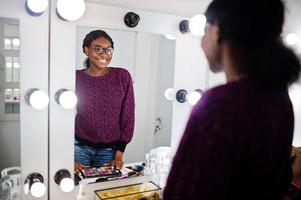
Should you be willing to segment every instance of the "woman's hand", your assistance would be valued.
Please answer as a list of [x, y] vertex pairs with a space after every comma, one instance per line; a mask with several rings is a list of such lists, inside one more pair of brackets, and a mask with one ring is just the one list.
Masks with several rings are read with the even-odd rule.
[[114, 160], [113, 160], [109, 163], [116, 168], [118, 169], [122, 169], [123, 165], [124, 164], [122, 159], [123, 155], [123, 152], [117, 150], [115, 154]]

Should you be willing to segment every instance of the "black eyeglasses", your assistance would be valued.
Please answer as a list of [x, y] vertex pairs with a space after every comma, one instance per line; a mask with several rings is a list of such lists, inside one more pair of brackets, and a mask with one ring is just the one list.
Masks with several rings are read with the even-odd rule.
[[98, 46], [94, 46], [93, 49], [95, 53], [100, 54], [104, 52], [108, 55], [112, 55], [114, 51], [115, 50], [111, 47], [105, 48]]

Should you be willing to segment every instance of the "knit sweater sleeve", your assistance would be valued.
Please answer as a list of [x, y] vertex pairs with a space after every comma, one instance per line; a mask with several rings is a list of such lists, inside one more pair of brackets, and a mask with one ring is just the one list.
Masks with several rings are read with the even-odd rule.
[[122, 69], [120, 73], [120, 77], [123, 87], [125, 94], [123, 101], [121, 112], [120, 125], [120, 130], [121, 136], [119, 141], [117, 144], [117, 150], [124, 152], [126, 146], [131, 140], [133, 136], [134, 131], [135, 113], [135, 104], [134, 95], [133, 84], [131, 76], [127, 70], [123, 69]]
[[[213, 95], [209, 95], [205, 93], [199, 103], [193, 109], [177, 152], [174, 159], [173, 163], [164, 192], [164, 199], [168, 200], [187, 199], [195, 200], [200, 199], [218, 199], [224, 195], [223, 193], [225, 188], [217, 187], [220, 185], [227, 185], [228, 178], [227, 169], [231, 169], [233, 163], [226, 161], [229, 157], [227, 149], [228, 145], [227, 140], [220, 134], [223, 129], [222, 116], [219, 103]], [[194, 195], [199, 194], [200, 196]], [[218, 189], [218, 194], [216, 191]]]

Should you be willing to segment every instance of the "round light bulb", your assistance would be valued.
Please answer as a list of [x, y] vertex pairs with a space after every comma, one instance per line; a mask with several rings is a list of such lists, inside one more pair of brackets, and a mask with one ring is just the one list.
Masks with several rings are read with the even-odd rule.
[[59, 97], [59, 103], [62, 107], [66, 109], [70, 109], [74, 107], [75, 106], [77, 102], [77, 98], [75, 94], [73, 92], [69, 91], [64, 91], [64, 93], [63, 91]]
[[203, 15], [196, 15], [192, 17], [189, 21], [189, 29], [192, 34], [198, 36], [203, 36], [204, 34], [204, 30], [206, 22], [206, 17]]
[[34, 108], [38, 110], [40, 110], [46, 108], [48, 106], [49, 100], [48, 94], [46, 92], [39, 90], [34, 91], [31, 95], [30, 94], [29, 101], [30, 105]]
[[40, 182], [37, 182], [33, 183], [30, 189], [30, 191], [33, 197], [39, 198], [43, 196], [45, 194], [46, 190], [46, 188], [44, 184]]
[[37, 14], [43, 13], [47, 8], [48, 6], [48, 0], [27, 0], [27, 5], [30, 10], [31, 11]]
[[5, 38], [4, 43], [5, 41], [5, 45], [10, 45], [11, 43], [11, 39], [7, 38]]
[[23, 188], [24, 194], [28, 195], [29, 193], [29, 183], [27, 183], [29, 182], [25, 183]]
[[12, 63], [11, 62], [7, 62], [6, 64], [6, 68], [12, 68]]
[[16, 38], [15, 38], [11, 40], [13, 41], [12, 42], [13, 46], [20, 46], [20, 39]]
[[20, 64], [16, 62], [13, 64], [14, 68], [20, 68]]
[[171, 100], [172, 101], [175, 97], [175, 89], [171, 88], [169, 88], [165, 90], [164, 95], [167, 100]]
[[58, 0], [57, 5], [57, 10], [59, 15], [64, 19], [70, 21], [72, 21], [80, 19], [83, 15], [85, 11], [86, 7], [84, 0]]
[[74, 183], [72, 179], [70, 178], [63, 178], [60, 183], [60, 187], [63, 192], [70, 192], [72, 191], [74, 187]]
[[294, 33], [290, 33], [286, 35], [285, 40], [288, 45], [294, 45], [298, 42], [298, 38], [296, 34]]
[[187, 94], [187, 99], [188, 103], [192, 104], [190, 105], [195, 105], [201, 97], [201, 94], [200, 93], [196, 91], [193, 91]]
[[165, 37], [170, 40], [176, 40], [176, 37], [170, 34], [164, 34]]

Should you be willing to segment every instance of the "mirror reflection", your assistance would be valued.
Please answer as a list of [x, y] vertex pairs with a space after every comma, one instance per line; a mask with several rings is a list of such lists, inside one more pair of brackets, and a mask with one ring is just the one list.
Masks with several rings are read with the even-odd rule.
[[20, 155], [20, 78], [20, 60], [19, 58], [20, 54], [19, 23], [17, 19], [0, 18], [0, 96], [0, 168], [0, 198], [8, 199], [9, 196], [18, 196], [21, 182]]
[[[105, 157], [110, 153], [109, 158], [106, 163], [110, 163], [120, 169], [124, 163], [142, 162], [145, 158], [145, 154], [155, 147], [164, 146], [170, 146], [171, 136], [171, 126], [172, 102], [168, 101], [164, 96], [164, 91], [173, 86], [174, 76], [174, 61], [175, 41], [166, 39], [164, 36], [150, 33], [125, 31], [109, 29], [100, 29], [109, 35], [105, 35], [100, 31], [90, 32], [100, 28], [79, 26], [77, 29], [77, 35], [76, 64], [77, 68], [76, 79], [76, 92], [78, 97], [77, 112], [75, 123], [75, 136], [76, 140], [75, 149], [75, 156], [76, 164], [80, 163], [84, 165], [93, 166], [99, 166], [104, 164], [99, 162], [103, 156], [101, 156], [92, 162], [88, 163], [84, 160], [80, 162], [77, 160], [84, 159], [91, 160], [92, 155], [85, 155], [83, 152], [91, 151], [90, 147], [97, 147], [94, 142], [101, 141], [120, 141], [124, 140], [123, 149], [120, 149], [119, 143], [109, 143], [109, 147], [115, 148], [115, 152], [105, 152]], [[123, 93], [117, 93], [125, 89], [115, 86], [128, 81], [123, 78], [129, 78], [129, 83], [134, 88], [125, 88], [129, 96], [133, 95], [129, 101]], [[95, 133], [96, 126], [100, 128], [99, 134], [106, 139], [101, 140], [97, 140], [97, 134], [89, 138], [86, 134]], [[117, 138], [113, 138], [104, 135], [112, 132], [112, 126], [117, 127], [111, 134]], [[90, 45], [85, 45], [85, 40], [90, 37], [96, 37], [90, 41]], [[111, 77], [109, 84], [114, 84], [111, 86], [106, 84], [103, 79]], [[124, 114], [122, 107], [128, 103], [132, 109], [126, 108]], [[104, 70], [95, 70], [95, 65], [99, 67], [108, 67]], [[82, 115], [90, 113], [90, 121]], [[96, 92], [103, 93], [102, 96], [94, 97]], [[91, 36], [91, 34], [100, 35], [103, 37]], [[90, 105], [96, 98], [98, 102]], [[123, 129], [123, 125], [126, 131], [121, 136]], [[135, 104], [135, 113], [131, 113], [134, 109], [132, 108]], [[86, 68], [87, 64], [93, 67]], [[112, 121], [115, 117], [119, 120]], [[135, 120], [131, 121], [134, 116], [135, 114]], [[100, 117], [95, 117], [100, 113]], [[126, 118], [122, 118], [123, 113]], [[85, 126], [85, 131], [81, 128]], [[112, 76], [115, 72], [116, 77]], [[101, 132], [107, 129], [107, 132]], [[90, 90], [93, 86], [94, 90]], [[125, 120], [126, 124], [121, 120]], [[99, 127], [102, 123], [103, 127]]]
[[15, 166], [20, 166], [20, 123], [19, 119], [20, 107], [20, 84], [19, 80], [20, 74], [20, 64], [19, 57], [20, 53], [19, 50], [20, 46], [19, 31], [19, 23], [17, 19], [0, 18], [0, 72], [1, 70], [0, 77], [0, 156], [1, 160], [0, 165], [0, 170], [10, 167]]
[[119, 169], [123, 168], [123, 154], [127, 144], [132, 140], [134, 125], [135, 104], [132, 77], [127, 70], [123, 68], [113, 67], [109, 66], [113, 56], [114, 47], [114, 43], [109, 34], [102, 30], [95, 30], [88, 33], [83, 40], [83, 52], [87, 57], [84, 63], [85, 69], [76, 71], [76, 93], [78, 98], [77, 107], [77, 111], [75, 121], [75, 162], [85, 166], [93, 166], [100, 167], [109, 164]]

